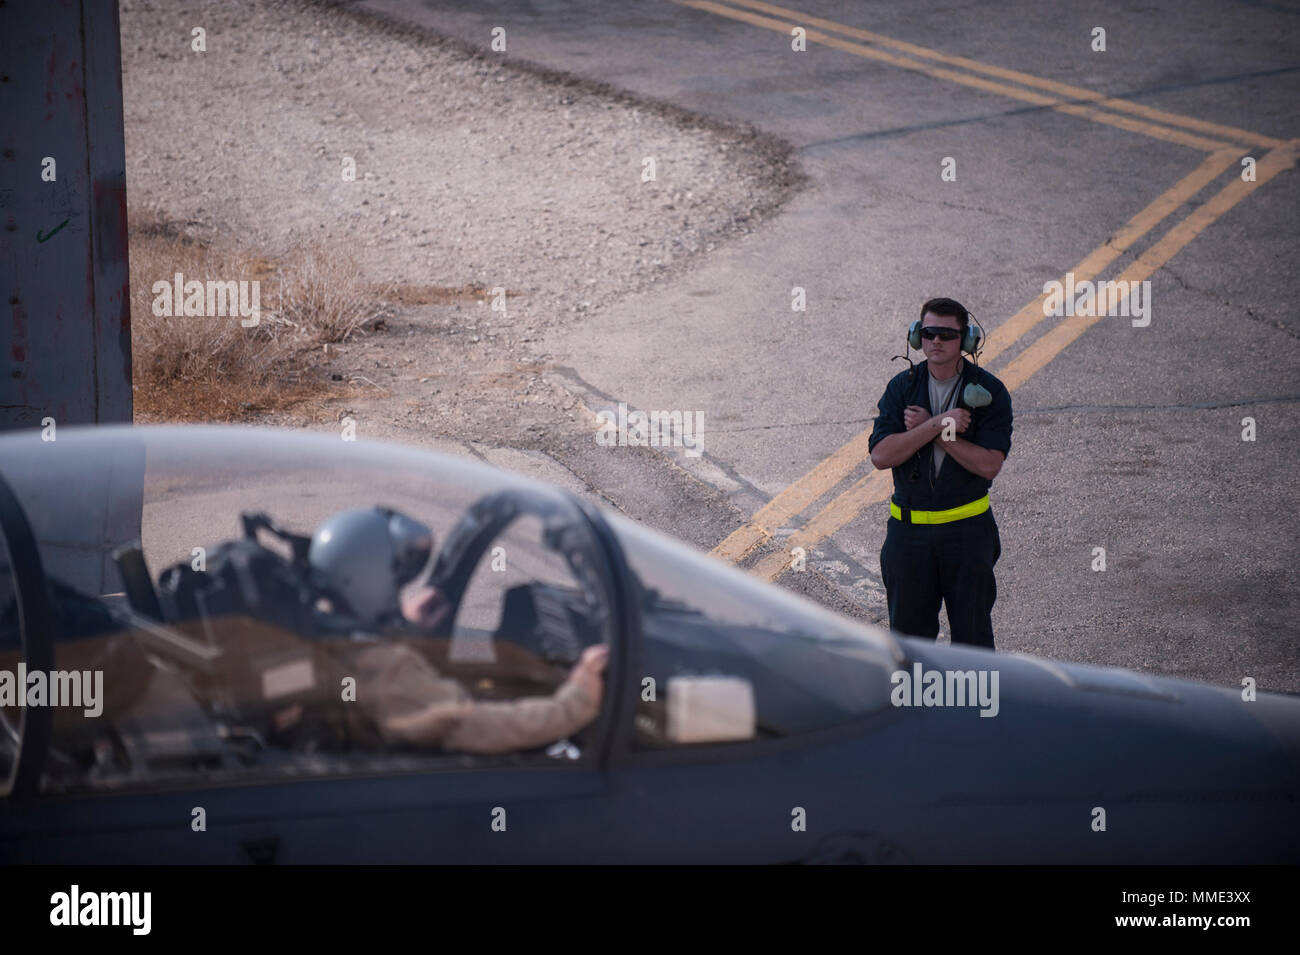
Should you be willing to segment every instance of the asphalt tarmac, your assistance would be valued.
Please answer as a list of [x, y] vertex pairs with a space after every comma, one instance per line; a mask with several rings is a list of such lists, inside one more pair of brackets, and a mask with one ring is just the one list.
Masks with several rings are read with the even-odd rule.
[[[556, 451], [572, 470], [599, 474], [598, 486], [636, 516], [829, 605], [873, 620], [884, 618], [878, 560], [887, 514], [888, 474], [874, 474], [864, 447], [884, 384], [902, 368], [905, 327], [931, 295], [959, 298], [993, 335], [981, 363], [1011, 387], [1015, 416], [1012, 451], [991, 492], [1002, 543], [994, 623], [999, 649], [1235, 685], [1252, 676], [1261, 689], [1300, 692], [1297, 442], [1300, 438], [1300, 324], [1295, 273], [1300, 205], [1300, 5], [1276, 3], [1101, 3], [1057, 10], [1042, 4], [892, 4], [813, 0], [782, 8], [754, 0], [586, 2], [368, 0], [358, 5], [490, 50], [493, 27], [505, 28], [508, 56], [776, 135], [792, 144], [806, 181], [776, 217], [700, 259], [698, 266], [546, 340], [554, 379], [594, 410], [615, 405], [704, 413], [703, 456], [666, 449], [617, 458], [583, 434]], [[1150, 320], [1043, 316], [1044, 285], [1068, 276], [1149, 282]], [[690, 190], [667, 155], [657, 155], [655, 189]], [[807, 551], [807, 570], [789, 570], [791, 548]], [[806, 30], [806, 51], [791, 49], [794, 26]], [[1094, 50], [1096, 27], [1105, 29], [1106, 50]], [[791, 308], [802, 288], [807, 310]]]

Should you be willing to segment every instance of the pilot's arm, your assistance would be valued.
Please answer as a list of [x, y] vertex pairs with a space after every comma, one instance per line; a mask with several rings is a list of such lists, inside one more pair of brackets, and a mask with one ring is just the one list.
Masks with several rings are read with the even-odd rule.
[[502, 702], [475, 702], [458, 682], [441, 676], [420, 654], [402, 644], [383, 644], [363, 651], [358, 658], [358, 702], [364, 704], [386, 740], [472, 753], [496, 754], [533, 748], [565, 738], [593, 721], [598, 713], [603, 689], [602, 671], [607, 660], [607, 647], [588, 647], [564, 684], [553, 695]]

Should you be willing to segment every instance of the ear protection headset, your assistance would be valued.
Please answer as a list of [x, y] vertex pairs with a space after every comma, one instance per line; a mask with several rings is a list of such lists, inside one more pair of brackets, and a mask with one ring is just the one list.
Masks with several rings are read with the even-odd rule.
[[[983, 333], [971, 319], [970, 313], [963, 308], [962, 310], [966, 320], [966, 327], [961, 338], [961, 351], [974, 355], [979, 351], [983, 340]], [[921, 328], [922, 330], [922, 320], [917, 319], [910, 324], [908, 331], [908, 343], [911, 348], [920, 350], [922, 346]]]
[[[977, 365], [979, 351], [985, 337], [982, 328], [965, 307], [953, 300], [948, 300], [960, 310], [960, 316], [966, 324], [960, 340], [960, 350], [971, 355]], [[957, 405], [972, 410], [990, 405], [993, 397], [988, 390], [974, 382], [969, 382], [962, 391]], [[909, 324], [907, 336], [907, 346], [918, 350], [922, 350], [922, 319], [916, 319]], [[919, 461], [922, 453], [919, 449], [913, 457], [910, 480], [915, 481], [920, 477]], [[916, 374], [917, 369], [906, 350], [904, 356], [895, 356], [893, 361], [901, 357], [908, 362], [911, 376]]]
[[[985, 336], [977, 320], [965, 307], [954, 301], [965, 320], [966, 326], [961, 338], [960, 350], [971, 355], [976, 361]], [[961, 403], [972, 409], [986, 406], [991, 403], [991, 395], [984, 387], [970, 382], [962, 392]], [[918, 319], [911, 322], [908, 329], [907, 343], [910, 348], [922, 350], [922, 320]], [[908, 361], [914, 375], [916, 369], [906, 354], [902, 357]]]

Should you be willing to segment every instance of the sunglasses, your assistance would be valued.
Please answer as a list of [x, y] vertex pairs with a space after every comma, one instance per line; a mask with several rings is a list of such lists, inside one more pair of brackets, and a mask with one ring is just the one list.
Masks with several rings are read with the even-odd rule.
[[922, 328], [920, 333], [922, 338], [926, 340], [933, 340], [937, 338], [942, 341], [952, 341], [958, 339], [962, 334], [960, 330], [944, 327], [939, 327], [931, 326]]

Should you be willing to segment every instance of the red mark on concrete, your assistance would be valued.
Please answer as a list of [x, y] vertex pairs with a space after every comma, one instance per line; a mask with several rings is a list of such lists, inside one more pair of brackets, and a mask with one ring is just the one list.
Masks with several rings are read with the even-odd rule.
[[76, 103], [83, 103], [85, 99], [84, 93], [84, 89], [80, 83], [81, 75], [75, 60], [69, 63], [69, 72], [72, 92], [68, 94], [69, 101]]
[[[21, 303], [15, 303], [11, 310], [11, 323], [14, 341], [11, 345], [11, 354], [15, 363], [23, 363], [27, 360], [25, 344], [27, 336], [26, 317], [25, 310]], [[26, 395], [27, 382], [23, 382], [19, 387], [20, 394]]]
[[47, 64], [47, 76], [45, 86], [45, 95], [47, 106], [52, 106], [54, 102], [55, 90], [55, 75], [57, 63], [57, 53], [55, 49], [52, 49]]
[[130, 309], [129, 280], [124, 280], [119, 294], [120, 296], [119, 331], [129, 335], [131, 326]]
[[21, 303], [16, 303], [12, 309], [12, 321], [11, 323], [15, 339], [20, 340], [25, 340], [27, 335], [25, 310]]

